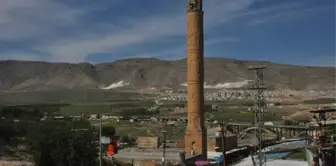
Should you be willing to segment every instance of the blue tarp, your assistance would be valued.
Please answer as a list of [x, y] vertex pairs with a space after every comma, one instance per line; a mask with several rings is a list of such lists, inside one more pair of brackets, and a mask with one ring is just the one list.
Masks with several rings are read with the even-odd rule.
[[269, 158], [280, 158], [285, 157], [289, 155], [289, 153], [275, 153], [271, 154], [266, 154], [266, 157]]

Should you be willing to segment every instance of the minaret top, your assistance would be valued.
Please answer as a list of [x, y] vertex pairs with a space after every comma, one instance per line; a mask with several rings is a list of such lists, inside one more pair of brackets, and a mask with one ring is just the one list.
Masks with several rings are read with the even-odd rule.
[[202, 4], [202, 0], [186, 0], [188, 1], [187, 12], [202, 12], [202, 7], [203, 9]]

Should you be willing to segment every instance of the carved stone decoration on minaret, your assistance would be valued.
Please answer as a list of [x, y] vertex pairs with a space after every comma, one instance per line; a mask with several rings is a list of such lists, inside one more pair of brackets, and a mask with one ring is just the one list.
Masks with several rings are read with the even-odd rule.
[[188, 153], [194, 152], [199, 154], [203, 154], [204, 157], [206, 157], [207, 151], [207, 142], [206, 131], [204, 123], [204, 91], [203, 87], [204, 83], [204, 46], [203, 25], [203, 21], [202, 0], [188, 0], [187, 13], [187, 61], [188, 65], [187, 69], [188, 97], [188, 123], [186, 131], [185, 140], [185, 151]]
[[188, 0], [187, 12], [192, 11], [202, 11], [202, 0]]

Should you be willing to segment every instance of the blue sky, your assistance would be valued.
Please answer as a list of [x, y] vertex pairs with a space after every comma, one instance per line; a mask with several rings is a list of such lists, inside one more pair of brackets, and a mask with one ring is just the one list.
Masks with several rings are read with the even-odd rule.
[[[149, 57], [172, 60], [186, 58], [186, 0], [0, 0], [0, 59], [36, 60], [61, 62], [81, 62], [85, 61], [96, 63], [111, 61], [124, 58]], [[205, 57], [220, 57], [251, 60], [263, 60], [289, 64], [324, 66], [335, 66], [335, 0], [204, 0], [205, 23]]]

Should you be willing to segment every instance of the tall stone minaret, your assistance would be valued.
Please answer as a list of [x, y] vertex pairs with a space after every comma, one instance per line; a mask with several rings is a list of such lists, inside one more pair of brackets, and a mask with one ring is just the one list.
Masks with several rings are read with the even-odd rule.
[[187, 67], [188, 99], [188, 123], [185, 135], [185, 152], [190, 153], [194, 152], [197, 154], [202, 154], [205, 158], [207, 154], [207, 138], [206, 131], [204, 123], [204, 91], [203, 87], [204, 83], [204, 47], [203, 24], [203, 19], [202, 0], [187, 0], [188, 4], [187, 9]]

